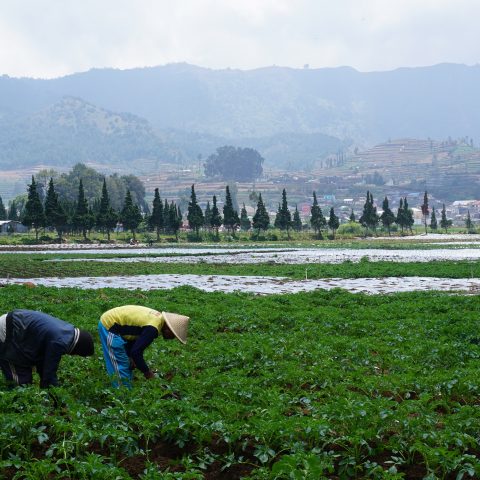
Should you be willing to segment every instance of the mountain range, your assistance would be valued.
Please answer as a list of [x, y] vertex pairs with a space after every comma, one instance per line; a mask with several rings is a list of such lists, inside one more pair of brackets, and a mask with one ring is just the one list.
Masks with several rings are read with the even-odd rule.
[[208, 155], [222, 144], [256, 147], [265, 157], [267, 166], [295, 169], [308, 167], [323, 156], [358, 146], [362, 148], [393, 138], [420, 138], [475, 137], [480, 123], [480, 66], [445, 64], [420, 68], [403, 68], [392, 71], [363, 73], [348, 67], [321, 69], [271, 67], [245, 71], [229, 69], [215, 70], [184, 64], [172, 64], [164, 66], [126, 70], [98, 69], [49, 80], [0, 76], [0, 167], [5, 169], [13, 166], [42, 164], [62, 165], [85, 161], [123, 165], [141, 165], [144, 159], [154, 160], [147, 165], [154, 165], [159, 162], [188, 163]]

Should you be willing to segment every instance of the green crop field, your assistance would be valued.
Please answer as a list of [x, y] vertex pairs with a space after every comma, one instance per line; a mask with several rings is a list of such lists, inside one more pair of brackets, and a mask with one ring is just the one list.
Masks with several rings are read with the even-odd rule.
[[[0, 278], [66, 277], [163, 274], [233, 275], [253, 275], [289, 277], [295, 279], [303, 279], [307, 274], [309, 279], [332, 278], [352, 278], [398, 276], [415, 276], [449, 278], [480, 278], [480, 261], [441, 261], [400, 263], [388, 261], [372, 262], [365, 258], [358, 262], [346, 261], [339, 264], [314, 264], [286, 265], [271, 263], [250, 264], [248, 265], [223, 263], [219, 264], [200, 263], [194, 264], [140, 262], [136, 263], [90, 262], [73, 262], [57, 261], [61, 258], [76, 258], [72, 255], [9, 254], [0, 256]], [[95, 258], [112, 258], [112, 256], [96, 255]]]
[[187, 346], [158, 339], [147, 351], [147, 361], [158, 370], [158, 378], [148, 381], [138, 377], [132, 390], [111, 388], [104, 369], [98, 336], [94, 358], [64, 357], [59, 373], [63, 386], [44, 391], [35, 386], [10, 390], [0, 382], [0, 478], [35, 479], [316, 479], [463, 479], [480, 477], [479, 441], [480, 433], [480, 335], [478, 325], [479, 297], [425, 293], [367, 296], [338, 290], [278, 296], [208, 293], [184, 287], [169, 291], [146, 292], [106, 289], [97, 291], [13, 286], [0, 289], [0, 312], [18, 307], [42, 310], [94, 332], [101, 312], [122, 304], [140, 304], [188, 315], [192, 318]]

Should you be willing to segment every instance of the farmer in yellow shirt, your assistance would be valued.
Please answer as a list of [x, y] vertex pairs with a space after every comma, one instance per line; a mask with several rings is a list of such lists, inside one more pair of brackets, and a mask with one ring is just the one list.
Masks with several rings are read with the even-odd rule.
[[144, 350], [161, 334], [164, 339], [172, 339], [177, 338], [181, 343], [186, 344], [189, 317], [172, 313], [157, 311], [148, 307], [133, 305], [127, 305], [108, 310], [101, 316], [98, 327], [107, 371], [109, 375], [117, 378], [114, 382], [115, 387], [121, 383], [127, 386], [131, 386], [132, 371], [136, 366], [144, 375], [149, 380], [155, 376], [144, 360], [143, 355]]

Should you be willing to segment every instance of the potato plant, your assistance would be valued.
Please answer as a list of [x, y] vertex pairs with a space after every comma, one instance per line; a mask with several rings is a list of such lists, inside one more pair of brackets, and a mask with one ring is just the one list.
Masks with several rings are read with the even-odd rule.
[[192, 316], [188, 346], [158, 339], [147, 351], [147, 361], [158, 369], [158, 378], [147, 382], [139, 375], [132, 390], [112, 388], [105, 373], [98, 339], [94, 358], [63, 357], [60, 370], [61, 387], [41, 391], [37, 385], [10, 390], [0, 381], [0, 479], [91, 479], [324, 479], [479, 478], [480, 472], [478, 449], [480, 426], [480, 335], [478, 329], [479, 297], [424, 293], [369, 296], [336, 291], [260, 297], [244, 294], [205, 293], [191, 288], [148, 292], [107, 289], [99, 291], [11, 286], [0, 289], [0, 310], [4, 312], [16, 307], [39, 309], [69, 321], [96, 334], [96, 324], [103, 310], [122, 304], [143, 304]]

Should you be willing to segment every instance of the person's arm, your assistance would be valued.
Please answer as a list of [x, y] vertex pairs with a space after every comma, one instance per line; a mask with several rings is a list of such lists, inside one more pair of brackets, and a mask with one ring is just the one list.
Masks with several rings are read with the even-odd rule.
[[52, 341], [47, 344], [43, 360], [43, 367], [41, 372], [39, 372], [41, 378], [40, 387], [42, 388], [46, 388], [50, 386], [57, 386], [58, 384], [57, 372], [62, 355], [66, 353], [65, 345]]
[[146, 378], [152, 378], [153, 374], [150, 370], [143, 357], [143, 353], [146, 348], [158, 337], [158, 331], [155, 327], [151, 326], [147, 326], [142, 329], [142, 333], [135, 341], [131, 348], [130, 352], [130, 356], [134, 363], [136, 367], [143, 373]]

